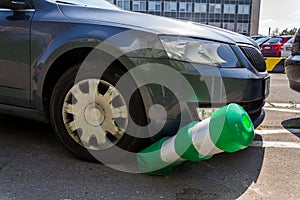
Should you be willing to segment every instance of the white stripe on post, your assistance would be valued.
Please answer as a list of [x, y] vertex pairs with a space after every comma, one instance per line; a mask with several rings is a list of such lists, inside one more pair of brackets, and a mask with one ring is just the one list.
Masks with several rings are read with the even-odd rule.
[[167, 163], [171, 163], [179, 161], [186, 161], [180, 157], [177, 153], [175, 149], [175, 142], [176, 136], [174, 136], [170, 138], [163, 142], [160, 152], [161, 159], [165, 162]]
[[210, 156], [219, 153], [223, 152], [224, 151], [220, 149], [216, 147], [216, 146], [213, 142], [210, 136], [209, 124], [211, 118], [207, 118], [194, 126], [192, 129], [192, 142], [195, 148], [198, 152], [200, 154], [204, 156]]

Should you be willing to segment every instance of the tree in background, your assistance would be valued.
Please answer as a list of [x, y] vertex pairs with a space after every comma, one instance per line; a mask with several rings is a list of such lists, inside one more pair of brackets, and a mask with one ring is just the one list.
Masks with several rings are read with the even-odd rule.
[[295, 28], [288, 30], [287, 28], [283, 30], [280, 34], [281, 35], [295, 35], [296, 31], [297, 33], [297, 28]]
[[290, 29], [290, 30], [287, 28], [285, 29], [281, 32], [280, 33], [278, 28], [275, 28], [272, 32], [272, 34], [270, 35], [274, 36], [278, 35], [282, 36], [287, 35], [295, 35], [296, 31], [297, 33], [297, 28]]

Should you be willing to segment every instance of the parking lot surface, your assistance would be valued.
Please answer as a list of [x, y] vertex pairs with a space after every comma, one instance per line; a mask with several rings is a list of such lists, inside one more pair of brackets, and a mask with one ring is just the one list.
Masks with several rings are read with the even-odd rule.
[[188, 200], [197, 199], [300, 199], [300, 177], [299, 173], [300, 159], [300, 94], [288, 89], [288, 82], [285, 74], [271, 74], [271, 90], [265, 107], [266, 111], [266, 118], [262, 125], [256, 130], [255, 140], [248, 149], [232, 154], [225, 153], [214, 156], [211, 160], [197, 163], [187, 162], [180, 166], [176, 167], [173, 173], [166, 177], [158, 177], [139, 174], [129, 174], [111, 169], [101, 164], [90, 163], [79, 160], [71, 155], [55, 137], [49, 125], [7, 116], [0, 116], [0, 200], [19, 199], [66, 199], [153, 199], [184, 199]]

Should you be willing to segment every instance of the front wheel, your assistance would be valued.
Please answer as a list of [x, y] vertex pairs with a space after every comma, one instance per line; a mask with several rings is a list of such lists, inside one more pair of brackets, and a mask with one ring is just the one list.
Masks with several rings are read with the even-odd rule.
[[[66, 147], [78, 157], [85, 160], [92, 161], [96, 161], [91, 152], [108, 151], [115, 145], [125, 150], [132, 151], [138, 151], [141, 146], [147, 141], [139, 139], [126, 134], [126, 130], [130, 125], [128, 120], [130, 115], [134, 121], [140, 124], [145, 124], [146, 120], [145, 111], [141, 97], [138, 92], [131, 97], [130, 101], [126, 101], [124, 94], [115, 87], [118, 80], [124, 72], [117, 70], [104, 74], [101, 79], [93, 78], [88, 78], [81, 80], [75, 82], [78, 67], [75, 66], [67, 71], [59, 80], [55, 87], [51, 98], [50, 109], [50, 117], [52, 125], [59, 139], [64, 143]], [[130, 105], [134, 108], [134, 112], [130, 109]], [[128, 106], [126, 102], [130, 102]]]

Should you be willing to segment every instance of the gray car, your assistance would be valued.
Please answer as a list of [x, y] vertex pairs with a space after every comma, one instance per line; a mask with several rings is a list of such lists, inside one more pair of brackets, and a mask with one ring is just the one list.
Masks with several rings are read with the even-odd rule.
[[147, 145], [163, 137], [176, 134], [178, 128], [192, 121], [198, 121], [208, 117], [213, 110], [230, 103], [237, 103], [244, 107], [256, 127], [264, 120], [263, 106], [269, 90], [269, 76], [266, 71], [265, 63], [255, 43], [247, 37], [225, 30], [191, 22], [125, 11], [103, 0], [20, 0], [16, 1], [0, 0], [0, 113], [20, 116], [51, 123], [56, 134], [69, 150], [82, 159], [94, 160], [90, 153], [109, 152], [114, 146], [129, 151], [139, 151]]

